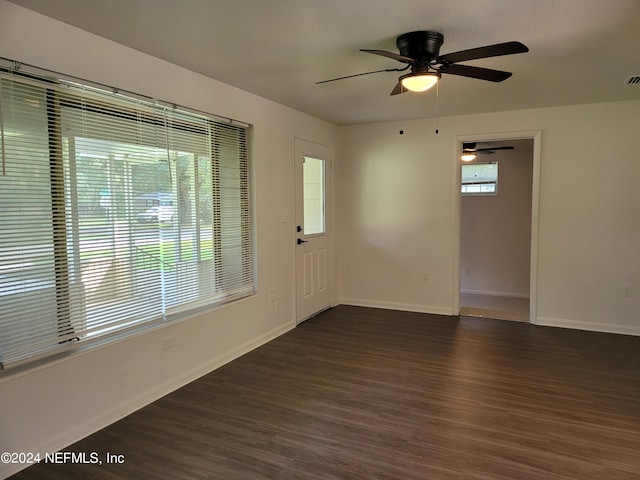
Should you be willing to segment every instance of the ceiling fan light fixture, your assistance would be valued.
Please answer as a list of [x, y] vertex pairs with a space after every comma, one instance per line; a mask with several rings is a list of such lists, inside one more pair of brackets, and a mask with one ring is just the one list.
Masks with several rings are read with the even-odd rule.
[[420, 72], [416, 73], [412, 73], [401, 77], [401, 81], [402, 87], [409, 91], [418, 92], [423, 92], [434, 86], [440, 78], [440, 74], [436, 72]]
[[469, 162], [475, 160], [476, 158], [476, 154], [471, 152], [463, 152], [463, 153], [461, 156], [461, 160], [465, 162]]

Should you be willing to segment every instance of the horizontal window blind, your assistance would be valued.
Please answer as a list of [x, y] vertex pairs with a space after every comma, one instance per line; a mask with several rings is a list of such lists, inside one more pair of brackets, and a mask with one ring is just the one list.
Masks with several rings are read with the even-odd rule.
[[248, 127], [67, 81], [6, 72], [0, 76], [0, 141], [2, 168], [0, 175], [0, 364], [4, 366], [52, 353], [182, 315], [187, 312], [254, 293], [253, 255], [250, 198]]

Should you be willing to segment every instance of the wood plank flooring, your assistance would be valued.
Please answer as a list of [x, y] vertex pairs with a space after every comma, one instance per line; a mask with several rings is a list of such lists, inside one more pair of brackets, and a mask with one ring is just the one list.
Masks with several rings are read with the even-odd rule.
[[13, 479], [222, 479], [226, 480], [405, 479], [481, 479], [485, 480], [640, 479], [640, 338], [533, 326], [523, 323], [464, 317], [459, 318], [343, 306], [323, 313], [284, 335], [70, 447], [69, 452], [98, 452], [102, 460], [107, 452], [124, 455], [125, 464], [81, 465], [37, 464], [15, 475]]

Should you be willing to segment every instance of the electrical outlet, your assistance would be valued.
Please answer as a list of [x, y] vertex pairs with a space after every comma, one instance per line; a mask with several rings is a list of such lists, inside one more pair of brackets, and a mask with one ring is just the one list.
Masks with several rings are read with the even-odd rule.
[[274, 301], [276, 302], [273, 302], [274, 312], [275, 314], [279, 314], [280, 308], [280, 303], [278, 301]]
[[167, 350], [176, 346], [176, 336], [177, 335], [173, 334], [164, 338], [162, 344], [163, 350]]
[[470, 271], [469, 267], [465, 267], [464, 270], [464, 276], [468, 276], [470, 275]]
[[623, 297], [634, 297], [634, 286], [631, 284], [623, 284], [623, 294], [622, 292]]
[[420, 274], [420, 281], [423, 283], [428, 283], [429, 279], [429, 275], [427, 271], [422, 271]]
[[269, 291], [269, 301], [272, 302], [275, 300], [275, 290], [274, 288], [270, 288]]

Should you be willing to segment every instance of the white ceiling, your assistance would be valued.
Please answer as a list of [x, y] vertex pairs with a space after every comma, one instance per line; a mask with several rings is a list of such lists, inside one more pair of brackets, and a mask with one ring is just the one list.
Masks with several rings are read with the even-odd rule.
[[[640, 86], [624, 86], [626, 77], [640, 74], [640, 0], [244, 0], [11, 0], [12, 2], [154, 56], [339, 125], [416, 118], [466, 114], [640, 98]], [[360, 52], [361, 48], [396, 51], [395, 37], [413, 30], [437, 30], [446, 36], [440, 54], [514, 40], [529, 46], [529, 53], [472, 61], [465, 64], [514, 72], [512, 77], [501, 84], [444, 74], [439, 84], [439, 103], [436, 111], [436, 88], [422, 94], [410, 93], [389, 97], [400, 73], [386, 72], [319, 85], [314, 83], [329, 78], [404, 65], [387, 58]]]

